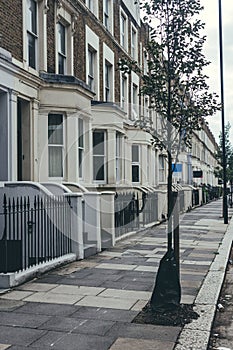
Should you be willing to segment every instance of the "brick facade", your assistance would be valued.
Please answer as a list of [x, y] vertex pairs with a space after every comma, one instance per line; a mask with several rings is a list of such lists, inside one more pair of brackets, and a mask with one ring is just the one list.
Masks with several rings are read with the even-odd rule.
[[48, 0], [48, 5], [49, 9], [47, 13], [47, 67], [49, 73], [55, 73], [55, 30], [54, 26], [55, 20], [55, 1], [53, 0]]
[[[126, 51], [122, 49], [119, 43], [120, 39], [120, 5], [128, 17], [128, 52], [130, 52], [131, 42], [131, 21], [138, 29], [138, 47], [139, 49], [139, 41], [143, 40], [140, 33], [140, 29], [132, 16], [121, 0], [117, 0], [113, 2], [113, 35], [103, 26], [103, 4], [102, 0], [94, 0], [99, 2], [99, 16], [98, 20], [84, 4], [85, 0], [80, 1], [76, 0], [68, 0], [69, 8], [73, 8], [73, 13], [78, 14], [78, 19], [75, 28], [73, 52], [74, 56], [74, 76], [86, 83], [86, 75], [85, 28], [86, 24], [99, 38], [100, 42], [99, 52], [100, 62], [103, 62], [103, 42], [114, 52], [115, 58], [115, 101], [120, 102], [120, 73], [117, 69], [117, 63], [120, 58], [126, 55]], [[0, 3], [0, 46], [11, 52], [13, 57], [22, 62], [23, 60], [23, 33], [22, 0], [9, 0]], [[48, 0], [47, 23], [47, 69], [48, 73], [56, 73], [55, 61], [56, 59], [55, 44], [56, 5], [56, 0]], [[103, 91], [103, 65], [100, 63], [99, 71], [100, 93], [100, 100], [104, 100]], [[129, 90], [129, 103], [131, 98], [130, 89]], [[67, 2], [63, 1], [64, 7]], [[138, 56], [141, 50], [138, 49]]]
[[0, 46], [11, 53], [13, 57], [22, 62], [23, 60], [23, 34], [22, 11], [22, 0], [9, 0], [5, 1], [0, 1]]

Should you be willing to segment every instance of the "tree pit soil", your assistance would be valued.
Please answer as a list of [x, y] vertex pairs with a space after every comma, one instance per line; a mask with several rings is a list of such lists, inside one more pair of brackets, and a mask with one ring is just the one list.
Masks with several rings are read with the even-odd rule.
[[176, 308], [168, 311], [158, 312], [160, 311], [155, 311], [151, 308], [150, 303], [147, 303], [140, 313], [133, 319], [132, 323], [147, 324], [155, 325], [172, 326], [183, 326], [188, 323], [192, 322], [192, 320], [196, 319], [200, 316], [193, 309], [193, 305], [187, 304], [182, 304]]

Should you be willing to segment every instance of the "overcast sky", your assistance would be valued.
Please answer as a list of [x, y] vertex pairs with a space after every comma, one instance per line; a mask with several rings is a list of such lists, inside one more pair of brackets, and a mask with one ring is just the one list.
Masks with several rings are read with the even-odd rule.
[[[223, 35], [223, 39], [224, 85], [225, 116], [225, 125], [228, 121], [232, 124], [231, 131], [231, 142], [233, 146], [233, 0], [222, 0], [222, 15]], [[207, 35], [207, 41], [205, 45], [205, 52], [206, 58], [212, 62], [207, 69], [207, 74], [209, 77], [209, 83], [211, 90], [217, 92], [220, 96], [220, 74], [219, 51], [219, 28], [218, 5], [218, 0], [200, 0], [205, 8], [202, 13], [204, 22], [206, 23], [205, 31]], [[217, 143], [219, 143], [219, 134], [221, 130], [221, 113], [220, 113], [208, 119], [209, 125], [216, 139]]]

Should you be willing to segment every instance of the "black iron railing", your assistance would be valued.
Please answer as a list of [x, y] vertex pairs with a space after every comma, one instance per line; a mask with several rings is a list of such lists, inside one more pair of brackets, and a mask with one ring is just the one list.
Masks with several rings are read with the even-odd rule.
[[136, 198], [135, 193], [117, 193], [115, 197], [115, 233], [116, 237], [118, 237], [126, 233], [134, 230], [139, 228], [139, 205], [138, 198]]
[[154, 193], [148, 193], [143, 195], [142, 200], [144, 202], [144, 206], [142, 210], [142, 215], [143, 223], [142, 221], [143, 226], [148, 224], [154, 222], [158, 221], [158, 194], [153, 192]]
[[115, 197], [115, 230], [116, 238], [126, 233], [139, 229], [141, 224], [143, 226], [158, 221], [158, 193], [143, 193], [141, 198], [133, 192], [129, 193], [117, 193]]
[[71, 211], [68, 197], [61, 196], [53, 197], [45, 197], [35, 196], [33, 199], [28, 197], [8, 198], [4, 195], [3, 212], [0, 216], [1, 226], [3, 230], [0, 242], [0, 247], [1, 251], [0, 258], [0, 272], [11, 272], [23, 270], [40, 263], [45, 262], [64, 255], [71, 252]]

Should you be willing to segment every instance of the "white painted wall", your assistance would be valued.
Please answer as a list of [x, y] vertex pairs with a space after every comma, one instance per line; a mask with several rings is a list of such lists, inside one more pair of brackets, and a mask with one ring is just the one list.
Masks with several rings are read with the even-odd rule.
[[137, 4], [136, 5], [135, 1], [131, 0], [122, 0], [125, 5], [133, 16], [139, 26], [140, 26], [140, 9], [139, 0]]

